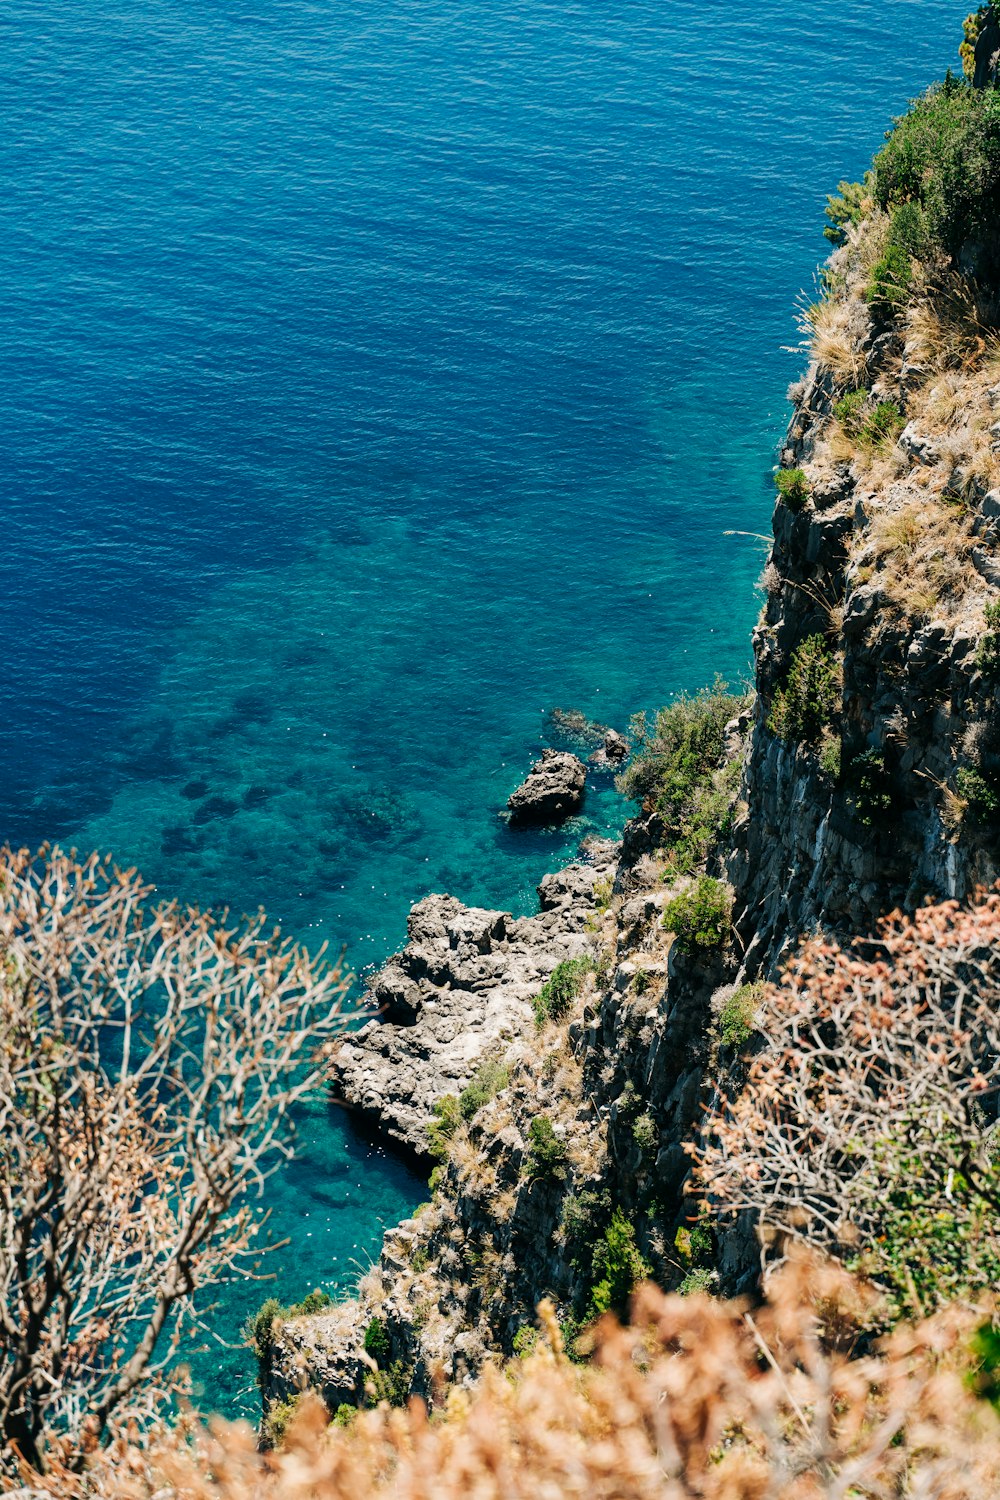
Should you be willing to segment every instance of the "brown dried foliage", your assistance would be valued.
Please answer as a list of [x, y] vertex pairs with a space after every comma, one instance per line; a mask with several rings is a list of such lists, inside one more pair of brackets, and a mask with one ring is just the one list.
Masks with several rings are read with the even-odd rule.
[[146, 906], [152, 891], [134, 871], [119, 872], [95, 856], [82, 865], [59, 850], [5, 851], [0, 861], [0, 1434], [25, 1460], [74, 1462], [98, 1441], [112, 1413], [149, 1414], [159, 1397], [196, 1289], [240, 1269], [258, 1226], [249, 1198], [287, 1151], [288, 1109], [321, 1078], [325, 1063], [316, 1049], [340, 1027], [344, 976], [264, 928], [263, 917], [238, 924], [174, 904]]
[[[806, 942], [780, 984], [768, 989], [759, 1024], [768, 1044], [751, 1062], [746, 1088], [731, 1104], [718, 1103], [709, 1116], [696, 1172], [709, 1198], [729, 1209], [754, 1209], [764, 1222], [833, 1248], [876, 1245], [884, 1226], [888, 1191], [898, 1187], [900, 1165], [929, 1212], [939, 1209], [962, 1227], [956, 1189], [960, 1183], [970, 1206], [965, 1222], [972, 1249], [981, 1207], [1000, 1223], [992, 1128], [1000, 1082], [1000, 895], [980, 892], [967, 908], [951, 901], [885, 919], [877, 939], [844, 948], [821, 936]], [[987, 1226], [989, 1255], [996, 1255], [996, 1234]]]
[[622, 1329], [608, 1316], [596, 1328], [594, 1362], [583, 1371], [567, 1363], [550, 1308], [540, 1308], [544, 1343], [505, 1374], [490, 1368], [474, 1390], [454, 1394], [444, 1418], [429, 1422], [423, 1403], [359, 1414], [349, 1430], [331, 1428], [320, 1401], [306, 1397], [281, 1451], [261, 1457], [248, 1427], [216, 1422], [208, 1432], [193, 1423], [186, 1433], [167, 1432], [145, 1449], [121, 1438], [82, 1479], [53, 1472], [34, 1487], [59, 1498], [84, 1492], [111, 1500], [391, 1500], [839, 1500], [909, 1495], [914, 1500], [983, 1500], [999, 1491], [998, 1419], [962, 1382], [968, 1324], [955, 1314], [898, 1332], [878, 1354], [854, 1358], [854, 1342], [865, 1299], [851, 1279], [833, 1265], [802, 1257], [773, 1277], [767, 1305], [752, 1314], [744, 1304], [664, 1295], [648, 1285], [635, 1298], [633, 1327]]

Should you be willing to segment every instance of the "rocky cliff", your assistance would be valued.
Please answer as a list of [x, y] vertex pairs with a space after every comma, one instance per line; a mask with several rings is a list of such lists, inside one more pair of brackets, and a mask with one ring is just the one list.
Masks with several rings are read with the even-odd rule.
[[[598, 868], [569, 870], [543, 891], [541, 948], [525, 925], [434, 899], [413, 912], [410, 946], [375, 988], [397, 1027], [372, 1030], [343, 1048], [339, 1087], [399, 1140], [440, 1153], [429, 1204], [393, 1233], [355, 1301], [319, 1317], [278, 1320], [268, 1355], [264, 1401], [288, 1397], [308, 1381], [334, 1406], [416, 1390], [430, 1397], [529, 1343], [538, 1298], [552, 1296], [570, 1334], [648, 1273], [665, 1285], [749, 1285], [748, 1238], [723, 1237], [688, 1195], [688, 1152], [706, 1096], [739, 1083], [741, 1054], [753, 1032], [755, 982], [774, 974], [794, 942], [815, 926], [864, 935], [884, 912], [935, 896], [961, 897], [1000, 872], [1000, 360], [977, 287], [945, 261], [894, 260], [890, 212], [857, 184], [817, 304], [807, 312], [808, 372], [791, 393], [793, 410], [779, 469], [763, 611], [755, 634], [756, 698], [713, 743], [698, 704], [662, 721], [641, 749], [643, 810]], [[485, 1051], [496, 1063], [471, 1092], [444, 1106], [433, 1096], [462, 1088]]]

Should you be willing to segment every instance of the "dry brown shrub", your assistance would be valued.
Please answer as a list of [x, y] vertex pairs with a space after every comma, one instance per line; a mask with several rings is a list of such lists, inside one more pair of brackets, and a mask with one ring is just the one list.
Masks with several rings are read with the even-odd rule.
[[429, 1421], [423, 1402], [359, 1414], [348, 1430], [328, 1427], [328, 1415], [317, 1398], [305, 1398], [281, 1451], [262, 1457], [247, 1425], [223, 1423], [163, 1433], [146, 1448], [122, 1436], [81, 1481], [57, 1472], [32, 1481], [35, 1492], [68, 1497], [85, 1492], [105, 1500], [524, 1500], [840, 1500], [908, 1495], [915, 1500], [988, 1500], [1000, 1487], [1000, 1426], [990, 1407], [976, 1399], [963, 1381], [970, 1321], [954, 1312], [900, 1331], [878, 1352], [857, 1358], [857, 1330], [866, 1313], [866, 1295], [842, 1270], [827, 1262], [801, 1256], [772, 1278], [766, 1305], [752, 1313], [744, 1303], [664, 1295], [649, 1285], [638, 1290], [630, 1329], [606, 1316], [595, 1332], [593, 1362], [581, 1370], [567, 1361], [551, 1307], [540, 1307], [543, 1340], [536, 1352], [504, 1373], [489, 1368], [475, 1388], [454, 1392], [442, 1417]]
[[780, 985], [768, 989], [760, 1023], [768, 1044], [750, 1065], [747, 1087], [731, 1104], [718, 1104], [708, 1119], [697, 1170], [706, 1195], [733, 1210], [752, 1209], [768, 1224], [859, 1259], [898, 1303], [922, 1312], [958, 1294], [974, 1298], [994, 1283], [1000, 1260], [1000, 1184], [994, 1159], [993, 1123], [1000, 1082], [1000, 895], [980, 893], [968, 908], [953, 901], [885, 919], [876, 938], [845, 948], [821, 936], [806, 942]]

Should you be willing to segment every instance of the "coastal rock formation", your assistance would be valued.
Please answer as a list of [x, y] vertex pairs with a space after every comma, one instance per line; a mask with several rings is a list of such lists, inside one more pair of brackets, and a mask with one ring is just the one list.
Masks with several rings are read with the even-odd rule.
[[589, 757], [589, 764], [595, 768], [616, 770], [623, 766], [630, 753], [630, 745], [626, 738], [613, 729], [608, 729], [601, 746]]
[[505, 912], [467, 907], [450, 895], [432, 895], [413, 906], [408, 919], [408, 944], [389, 960], [373, 981], [366, 1001], [382, 1015], [340, 1042], [333, 1064], [334, 1095], [376, 1125], [397, 1145], [422, 1157], [428, 1153], [427, 1131], [436, 1101], [445, 1095], [460, 1093], [487, 1052], [506, 1050], [534, 1027], [532, 1001], [559, 962], [591, 952], [595, 943], [589, 928], [596, 910], [595, 888], [607, 879], [616, 847], [612, 842], [588, 844], [589, 863], [575, 864], [545, 878], [538, 888], [540, 911], [535, 917], [518, 919]]
[[511, 826], [548, 825], [562, 822], [580, 810], [583, 801], [587, 769], [577, 757], [568, 752], [546, 749], [532, 767], [524, 782], [510, 796], [507, 806]]

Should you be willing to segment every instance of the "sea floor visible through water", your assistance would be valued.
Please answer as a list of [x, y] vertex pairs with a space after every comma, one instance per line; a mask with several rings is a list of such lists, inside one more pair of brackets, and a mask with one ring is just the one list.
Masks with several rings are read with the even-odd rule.
[[[933, 0], [748, 0], [586, 5], [565, 0], [254, 0], [235, 6], [96, 0], [82, 8], [9, 0], [1, 68], [8, 108], [0, 168], [8, 226], [0, 247], [5, 290], [0, 693], [0, 838], [100, 848], [141, 869], [165, 897], [267, 912], [309, 945], [329, 942], [362, 976], [404, 940], [407, 907], [431, 889], [526, 913], [541, 875], [572, 856], [584, 832], [618, 832], [628, 810], [609, 782], [592, 790], [582, 818], [558, 834], [510, 832], [496, 814], [544, 741], [547, 710], [571, 707], [615, 726], [713, 678], [745, 679], [771, 506], [770, 470], [786, 416], [785, 386], [800, 371], [795, 296], [814, 296], [824, 193], [863, 170], [892, 114], [955, 58], [961, 14]], [[300, 1114], [298, 1159], [271, 1181], [272, 1280], [223, 1289], [193, 1368], [203, 1406], [254, 1413], [253, 1364], [239, 1337], [243, 1318], [271, 1292], [290, 1302], [317, 1286], [340, 1295], [426, 1190], [407, 1168], [357, 1136], [322, 1097]]]

